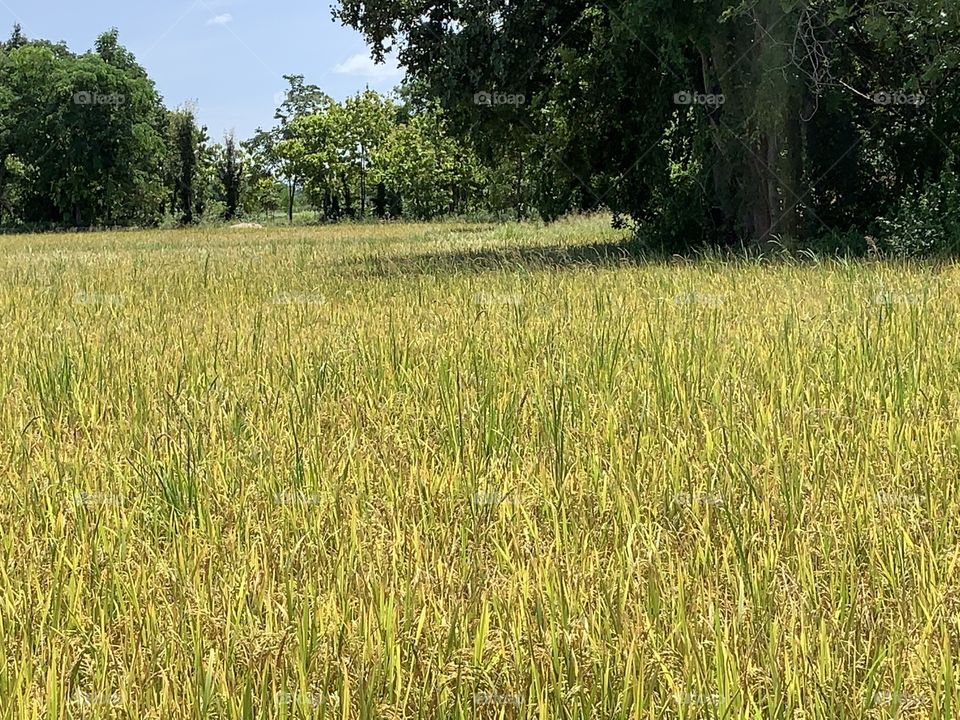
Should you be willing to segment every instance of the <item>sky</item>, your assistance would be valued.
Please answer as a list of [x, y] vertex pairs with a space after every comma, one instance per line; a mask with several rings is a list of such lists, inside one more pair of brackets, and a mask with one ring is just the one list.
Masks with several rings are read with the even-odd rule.
[[338, 100], [366, 87], [389, 92], [403, 77], [394, 64], [375, 66], [360, 35], [332, 19], [331, 0], [272, 2], [257, 0], [0, 0], [0, 38], [6, 38], [15, 23], [20, 22], [27, 37], [64, 41], [73, 52], [91, 50], [99, 33], [116, 26], [121, 44], [132, 52], [154, 81], [168, 108], [190, 101], [196, 102], [199, 121], [207, 126], [212, 139], [219, 140], [231, 129], [242, 139], [248, 137], [259, 127], [269, 128], [285, 87], [284, 74], [300, 74]]

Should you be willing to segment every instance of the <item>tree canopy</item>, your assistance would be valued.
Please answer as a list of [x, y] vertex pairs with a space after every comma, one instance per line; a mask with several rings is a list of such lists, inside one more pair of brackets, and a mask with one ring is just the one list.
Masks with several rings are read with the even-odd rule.
[[[394, 50], [411, 78], [442, 104], [458, 132], [468, 133], [488, 155], [535, 157], [537, 182], [530, 198], [547, 218], [572, 209], [605, 206], [631, 217], [650, 232], [676, 243], [790, 243], [833, 232], [877, 232], [876, 219], [899, 212], [906, 199], [953, 172], [958, 131], [950, 116], [957, 103], [960, 6], [949, 0], [924, 0], [914, 3], [771, 0], [641, 0], [533, 2], [526, 0], [448, 0], [417, 5], [400, 0], [340, 0], [337, 17], [364, 34], [376, 59]], [[486, 101], [498, 95], [523, 102]]]
[[407, 76], [394, 94], [365, 90], [338, 102], [301, 75], [290, 74], [272, 126], [245, 140], [211, 141], [190, 104], [167, 110], [146, 72], [111, 30], [98, 37], [93, 50], [77, 55], [61, 44], [26, 38], [18, 27], [0, 47], [0, 224], [114, 225], [196, 221], [286, 211], [287, 221], [307, 208], [321, 221], [469, 213], [553, 219], [569, 212], [607, 210], [645, 242], [677, 250], [701, 244], [863, 248], [869, 244], [911, 253], [960, 246], [960, 211], [956, 175], [960, 131], [952, 116], [960, 98], [960, 6], [951, 0], [920, 0], [908, 4], [823, 0], [563, 0], [545, 5], [527, 0], [444, 0], [423, 5], [399, 0], [341, 0], [334, 14], [364, 35], [375, 61], [395, 53]]

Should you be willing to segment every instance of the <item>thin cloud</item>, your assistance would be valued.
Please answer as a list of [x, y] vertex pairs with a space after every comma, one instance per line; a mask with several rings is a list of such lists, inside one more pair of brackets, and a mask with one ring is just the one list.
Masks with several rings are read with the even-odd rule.
[[334, 70], [338, 74], [351, 76], [374, 80], [395, 78], [402, 75], [402, 71], [391, 58], [385, 64], [376, 64], [370, 56], [363, 54], [355, 54], [343, 62], [337, 65]]
[[207, 25], [226, 25], [232, 22], [234, 17], [229, 13], [226, 13], [215, 16], [207, 21]]

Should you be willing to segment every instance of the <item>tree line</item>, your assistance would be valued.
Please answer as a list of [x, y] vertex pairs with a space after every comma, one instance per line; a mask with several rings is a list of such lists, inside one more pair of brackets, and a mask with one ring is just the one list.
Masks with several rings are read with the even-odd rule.
[[[956, 178], [960, 131], [955, 115], [960, 103], [960, 4], [953, 0], [749, 0], [559, 0], [546, 5], [536, 0], [437, 0], [426, 5], [399, 0], [341, 0], [335, 12], [344, 23], [362, 32], [377, 59], [394, 49], [409, 78], [444, 107], [454, 132], [468, 135], [489, 154], [521, 156], [532, 178], [528, 202], [547, 219], [576, 208], [609, 207], [651, 242], [681, 248], [696, 244], [775, 246], [878, 246], [910, 252], [957, 246], [960, 235], [960, 201]], [[471, 97], [478, 91], [525, 98], [521, 103], [479, 108]]]
[[531, 0], [440, 0], [421, 7], [402, 0], [340, 0], [334, 15], [364, 35], [377, 61], [394, 51], [407, 76], [394, 95], [365, 91], [340, 103], [293, 74], [272, 126], [244, 139], [212, 143], [190, 108], [165, 109], [149, 77], [111, 31], [101, 36], [93, 50], [79, 56], [46, 41], [27, 41], [18, 30], [0, 49], [0, 223], [139, 224], [280, 212], [292, 219], [297, 208], [311, 208], [321, 220], [479, 213], [553, 219], [570, 212], [606, 209], [645, 242], [673, 250], [699, 245], [781, 247], [881, 248], [909, 253], [960, 248], [960, 184], [957, 180], [960, 131], [954, 113], [960, 102], [960, 2], [940, 0], [893, 3], [869, 0], [564, 0], [545, 5]]
[[310, 210], [316, 219], [331, 221], [372, 217], [427, 219], [450, 213], [527, 213], [517, 202], [512, 180], [497, 163], [482, 164], [470, 146], [451, 132], [442, 108], [406, 89], [388, 96], [368, 89], [339, 103], [298, 75], [284, 76], [288, 84], [271, 129], [258, 129], [250, 139], [237, 139], [231, 132], [216, 143], [198, 122], [193, 104], [168, 109], [145, 71], [119, 42], [116, 29], [100, 35], [91, 51], [75, 55], [65, 45], [26, 38], [18, 26], [0, 47], [0, 226], [29, 227], [151, 226], [166, 223], [189, 225], [207, 219], [261, 217], [282, 211], [293, 222], [295, 210]]

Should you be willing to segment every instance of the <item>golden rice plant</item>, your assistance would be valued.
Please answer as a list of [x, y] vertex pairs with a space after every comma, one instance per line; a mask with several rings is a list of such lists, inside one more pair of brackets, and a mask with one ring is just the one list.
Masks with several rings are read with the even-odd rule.
[[951, 264], [640, 257], [628, 253], [603, 218], [576, 218], [552, 225], [441, 223], [246, 230], [210, 229], [0, 238], [0, 542], [0, 719], [503, 718], [957, 718], [960, 642], [960, 272]]

